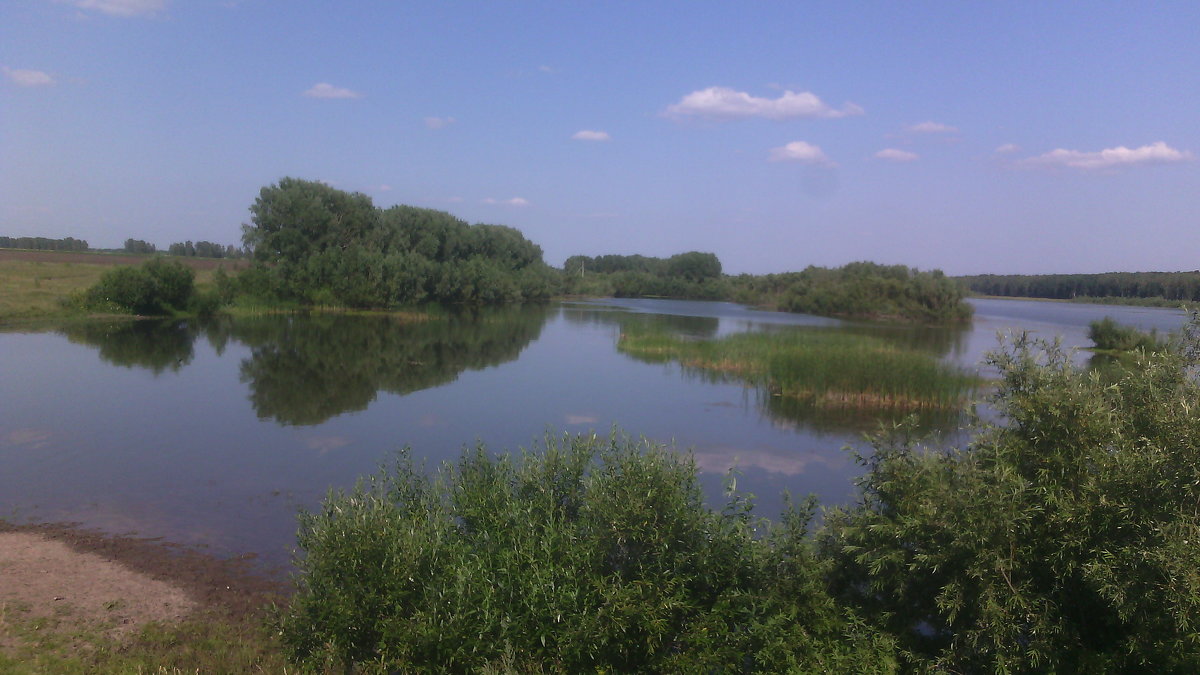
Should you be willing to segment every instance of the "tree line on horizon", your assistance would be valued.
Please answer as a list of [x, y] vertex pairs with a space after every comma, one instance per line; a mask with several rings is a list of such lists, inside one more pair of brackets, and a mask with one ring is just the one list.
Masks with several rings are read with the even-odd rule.
[[1200, 270], [1172, 272], [1117, 272], [1090, 274], [998, 275], [991, 274], [961, 276], [955, 278], [972, 292], [984, 295], [1057, 299], [1092, 298], [1161, 298], [1165, 300], [1200, 301]]
[[61, 239], [41, 237], [18, 237], [0, 236], [0, 248], [6, 248], [32, 250], [65, 251], [89, 251], [88, 241], [67, 236]]

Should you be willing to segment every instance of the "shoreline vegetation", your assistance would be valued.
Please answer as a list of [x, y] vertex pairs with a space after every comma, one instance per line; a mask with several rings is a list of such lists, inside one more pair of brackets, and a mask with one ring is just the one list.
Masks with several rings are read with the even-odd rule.
[[800, 331], [738, 334], [714, 340], [689, 339], [661, 332], [628, 332], [620, 334], [617, 349], [646, 361], [675, 361], [687, 368], [744, 381], [760, 388], [767, 395], [794, 399], [821, 409], [847, 409], [862, 412], [878, 411], [903, 412], [960, 409], [983, 383], [977, 376], [942, 362], [933, 355], [892, 345], [878, 338], [840, 333]]
[[[206, 242], [171, 244], [168, 257], [152, 257], [135, 271], [111, 270], [63, 304], [60, 316], [86, 312], [176, 315], [206, 314], [232, 307], [281, 308], [341, 307], [349, 309], [406, 310], [426, 304], [469, 305], [535, 303], [570, 295], [728, 300], [779, 310], [846, 318], [927, 323], [969, 321], [972, 312], [961, 287], [937, 270], [925, 272], [903, 266], [859, 262], [832, 269], [811, 266], [798, 273], [725, 276], [716, 254], [691, 251], [663, 259], [637, 255], [573, 256], [559, 270], [544, 263], [542, 249], [509, 226], [467, 223], [445, 212], [402, 205], [379, 209], [366, 194], [345, 192], [319, 182], [285, 178], [262, 189], [251, 208], [251, 224], [243, 226], [243, 249]], [[51, 252], [87, 249], [84, 240], [7, 237], [4, 242], [35, 246]], [[211, 279], [188, 286], [182, 261], [193, 263], [202, 260], [219, 261]], [[42, 303], [36, 312], [23, 311], [14, 297], [0, 311], [0, 321], [55, 314]], [[128, 253], [155, 254], [155, 245], [131, 238], [124, 245]], [[242, 257], [253, 259], [246, 267]]]

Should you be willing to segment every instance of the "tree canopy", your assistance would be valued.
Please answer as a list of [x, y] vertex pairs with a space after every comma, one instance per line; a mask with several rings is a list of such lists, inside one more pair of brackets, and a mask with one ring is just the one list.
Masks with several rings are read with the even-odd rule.
[[546, 299], [557, 291], [558, 275], [543, 262], [541, 249], [511, 227], [483, 224], [471, 225], [445, 212], [404, 205], [379, 210], [365, 194], [344, 192], [320, 182], [288, 178], [263, 188], [251, 208], [252, 224], [243, 227], [243, 242], [253, 253], [256, 267], [239, 275], [230, 293], [316, 304], [333, 304], [351, 307], [391, 307], [429, 301], [469, 304], [496, 304]]

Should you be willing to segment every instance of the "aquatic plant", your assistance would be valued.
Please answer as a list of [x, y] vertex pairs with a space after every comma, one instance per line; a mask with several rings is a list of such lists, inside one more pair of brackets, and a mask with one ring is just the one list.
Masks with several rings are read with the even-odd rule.
[[825, 408], [912, 410], [958, 407], [981, 384], [977, 376], [942, 362], [928, 353], [904, 348], [874, 337], [827, 330], [791, 330], [765, 333], [743, 333], [716, 340], [690, 340], [664, 332], [622, 333], [618, 343], [619, 350], [646, 360], [676, 361], [684, 366], [746, 381], [766, 389], [771, 395], [800, 399]]

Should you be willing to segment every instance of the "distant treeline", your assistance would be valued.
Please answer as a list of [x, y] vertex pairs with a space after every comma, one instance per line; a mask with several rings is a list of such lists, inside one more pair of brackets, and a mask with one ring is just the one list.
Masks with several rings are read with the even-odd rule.
[[68, 237], [57, 239], [41, 237], [16, 237], [0, 236], [0, 248], [8, 248], [34, 250], [73, 251], [85, 251], [90, 249], [87, 241]]
[[256, 265], [229, 279], [224, 292], [230, 299], [240, 296], [263, 301], [366, 308], [389, 308], [429, 301], [463, 304], [495, 304], [547, 299], [560, 291], [560, 275], [542, 261], [542, 250], [512, 227], [482, 224], [471, 225], [445, 212], [402, 205], [384, 209], [376, 208], [368, 195], [341, 191], [319, 182], [288, 178], [263, 188], [251, 209], [253, 223], [244, 227], [243, 243], [252, 252]]
[[593, 257], [578, 255], [568, 258], [564, 264], [564, 292], [575, 294], [621, 297], [664, 297], [702, 299], [724, 299], [728, 294], [728, 288], [722, 275], [722, 265], [715, 254], [693, 251], [664, 258], [636, 255], [604, 255]]
[[237, 258], [244, 257], [244, 252], [232, 245], [223, 246], [209, 241], [198, 241], [194, 243], [190, 241], [173, 243], [168, 248], [169, 255], [178, 256], [212, 258]]
[[646, 297], [651, 296], [732, 301], [794, 312], [830, 316], [917, 321], [934, 323], [969, 319], [972, 313], [962, 286], [945, 276], [940, 270], [922, 271], [902, 265], [887, 266], [869, 262], [854, 262], [838, 268], [809, 267], [802, 271], [782, 274], [722, 276], [720, 260], [712, 253], [689, 252], [665, 259], [634, 255], [572, 256], [564, 265], [566, 291], [570, 293], [624, 297]]
[[970, 291], [985, 295], [1058, 299], [1070, 299], [1079, 297], [1102, 298], [1159, 298], [1182, 301], [1200, 301], [1200, 271], [1181, 272], [1120, 272], [1095, 274], [1009, 275], [980, 275], [957, 277]]

